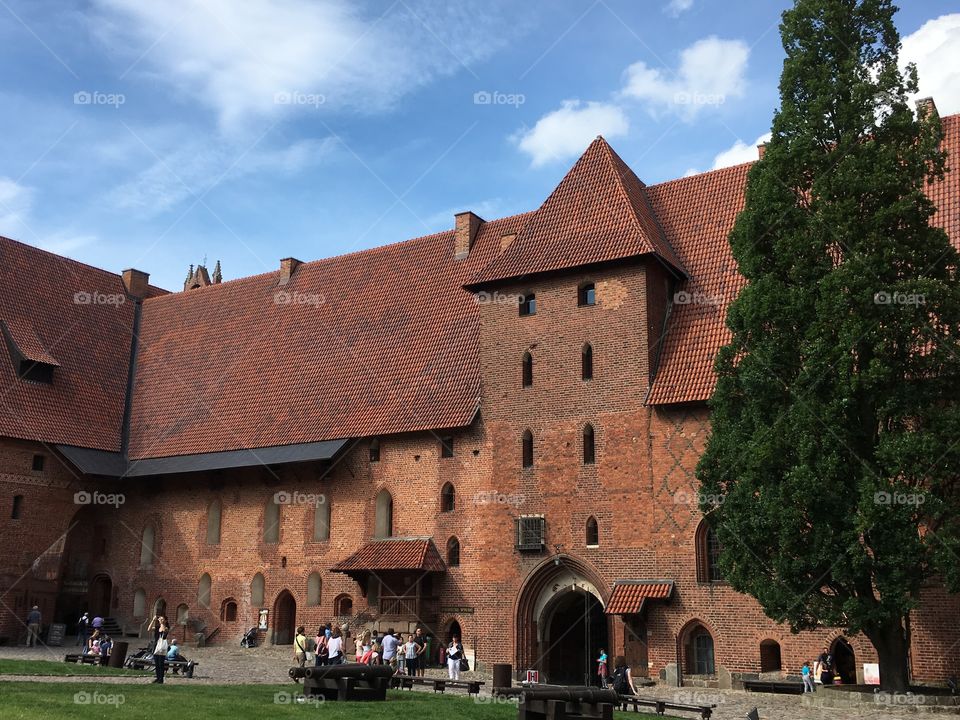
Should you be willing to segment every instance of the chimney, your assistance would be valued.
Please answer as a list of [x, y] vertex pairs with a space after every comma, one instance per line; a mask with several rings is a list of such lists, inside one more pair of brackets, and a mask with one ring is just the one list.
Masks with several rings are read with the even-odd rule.
[[280, 263], [280, 272], [278, 286], [283, 286], [287, 285], [296, 269], [302, 263], [297, 259], [289, 257], [281, 260]]
[[480, 226], [485, 221], [472, 212], [467, 211], [455, 214], [455, 259], [461, 259], [467, 257], [477, 236]]
[[137, 298], [143, 298], [147, 291], [149, 278], [149, 274], [142, 271], [130, 268], [132, 269], [127, 269], [122, 272], [122, 280], [127, 293], [132, 297]]
[[932, 97], [918, 98], [915, 102], [918, 118], [922, 119], [929, 116], [939, 117], [939, 113], [933, 98]]
[[766, 143], [762, 143], [757, 146], [758, 154], [759, 159], [762, 159], [764, 157], [766, 148]]

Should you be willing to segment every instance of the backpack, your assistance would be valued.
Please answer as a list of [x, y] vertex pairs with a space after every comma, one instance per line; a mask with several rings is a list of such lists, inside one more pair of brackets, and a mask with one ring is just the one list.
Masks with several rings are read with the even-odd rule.
[[624, 666], [620, 666], [615, 669], [612, 679], [613, 689], [620, 695], [627, 695], [630, 691], [627, 675], [628, 668]]

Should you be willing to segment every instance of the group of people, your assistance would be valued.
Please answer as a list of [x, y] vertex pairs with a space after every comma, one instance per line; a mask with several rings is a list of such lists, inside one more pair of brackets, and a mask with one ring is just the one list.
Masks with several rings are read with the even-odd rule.
[[597, 660], [597, 673], [602, 689], [612, 688], [620, 695], [635, 695], [636, 691], [631, 672], [624, 655], [615, 657], [613, 672], [610, 674], [608, 665], [609, 661], [608, 656], [604, 648], [600, 648]]
[[823, 651], [812, 665], [808, 662], [805, 662], [801, 670], [801, 674], [803, 683], [803, 693], [811, 693], [815, 692], [815, 683], [818, 679], [822, 685], [831, 685], [835, 683], [839, 677], [836, 671], [834, 658], [828, 647], [823, 649]]
[[[422, 628], [417, 628], [415, 632], [407, 635], [405, 642], [401, 633], [389, 628], [385, 634], [368, 630], [361, 632], [354, 641], [353, 658], [357, 663], [370, 664], [387, 664], [394, 668], [397, 674], [411, 676], [424, 676], [427, 663], [428, 640]], [[346, 663], [348, 651], [344, 644], [345, 639], [340, 625], [328, 624], [319, 628], [314, 638], [307, 638], [304, 626], [297, 627], [294, 642], [294, 660], [301, 667], [312, 661], [318, 666]], [[453, 636], [444, 653], [450, 679], [458, 680], [461, 672], [470, 669], [459, 637]]]

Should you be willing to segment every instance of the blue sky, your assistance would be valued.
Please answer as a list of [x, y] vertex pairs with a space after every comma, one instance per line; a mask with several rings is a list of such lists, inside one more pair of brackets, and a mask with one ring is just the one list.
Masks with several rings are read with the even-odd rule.
[[[47, 0], [0, 0], [0, 233], [117, 272], [131, 265], [149, 272], [154, 283], [178, 290], [190, 263], [222, 261], [225, 279], [274, 270], [283, 256], [312, 260], [452, 228], [454, 211], [471, 210], [488, 219], [533, 209], [541, 203], [593, 137], [601, 133], [647, 184], [750, 159], [775, 107], [782, 54], [777, 24], [787, 2], [692, 0], [377, 1], [229, 0], [92, 0], [80, 4]], [[906, 2], [898, 17], [905, 57], [918, 63], [922, 95], [933, 95], [942, 114], [960, 112], [960, 16], [953, 1]]]

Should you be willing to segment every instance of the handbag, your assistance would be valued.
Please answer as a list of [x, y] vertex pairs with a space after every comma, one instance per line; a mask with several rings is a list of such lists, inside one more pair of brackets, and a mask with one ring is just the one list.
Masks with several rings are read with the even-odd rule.
[[169, 649], [169, 644], [166, 638], [160, 637], [157, 642], [154, 651], [154, 655], [161, 655], [165, 656]]
[[466, 672], [470, 670], [469, 664], [468, 660], [463, 656], [459, 661], [459, 668], [461, 672]]

